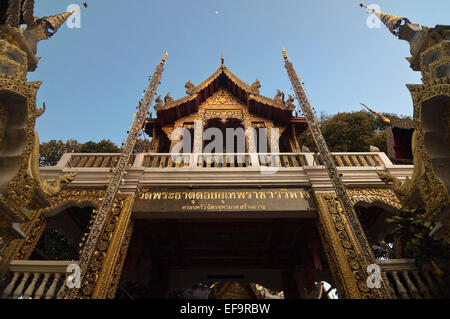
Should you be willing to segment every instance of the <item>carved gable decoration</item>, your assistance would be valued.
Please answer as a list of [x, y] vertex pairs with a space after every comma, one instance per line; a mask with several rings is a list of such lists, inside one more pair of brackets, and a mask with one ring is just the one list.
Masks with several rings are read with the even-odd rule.
[[228, 91], [224, 89], [220, 89], [203, 103], [205, 105], [237, 105], [246, 106]]
[[244, 115], [242, 111], [240, 110], [206, 110], [205, 115], [205, 120], [213, 119], [215, 118], [219, 118], [223, 120], [232, 119], [237, 119], [241, 121], [245, 120], [244, 119]]
[[245, 111], [247, 110], [247, 106], [240, 101], [228, 91], [224, 89], [220, 89], [203, 103], [200, 107], [200, 112], [204, 111], [204, 120], [219, 118], [223, 120], [231, 119], [237, 119], [243, 122], [245, 118], [244, 113], [249, 113]]

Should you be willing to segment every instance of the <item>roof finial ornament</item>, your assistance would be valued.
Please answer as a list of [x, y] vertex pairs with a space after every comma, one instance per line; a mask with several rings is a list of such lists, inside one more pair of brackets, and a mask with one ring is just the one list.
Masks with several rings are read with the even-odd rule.
[[288, 62], [289, 60], [289, 59], [286, 52], [285, 48], [282, 48], [282, 51], [285, 62]]
[[155, 103], [154, 108], [157, 112], [158, 111], [162, 109], [164, 105], [162, 99], [161, 100], [161, 95], [159, 95], [155, 100], [156, 104]]
[[396, 16], [392, 15], [369, 8], [361, 2], [359, 7], [367, 9], [367, 11], [377, 16], [385, 25], [390, 31], [393, 34], [397, 37], [399, 37], [400, 33], [400, 27], [406, 24], [411, 23], [410, 20], [404, 17]]
[[359, 103], [362, 105], [370, 111], [370, 112], [379, 117], [388, 125], [390, 126], [391, 125], [391, 121], [390, 119], [375, 111], [370, 108], [369, 107], [362, 103]]
[[167, 104], [175, 100], [171, 97], [170, 92], [169, 93], [168, 92], [164, 98], [164, 103]]
[[166, 50], [165, 52], [160, 63], [160, 64], [164, 65], [168, 56], [168, 52]]
[[221, 64], [224, 65], [224, 54], [222, 54], [221, 57]]
[[185, 85], [186, 90], [186, 94], [190, 95], [194, 95], [196, 92], [196, 87], [189, 79], [188, 83], [187, 81]]
[[261, 88], [261, 84], [259, 80], [257, 78], [256, 80], [253, 84], [252, 82], [251, 88], [253, 92], [253, 93], [258, 95], [260, 94], [259, 89]]

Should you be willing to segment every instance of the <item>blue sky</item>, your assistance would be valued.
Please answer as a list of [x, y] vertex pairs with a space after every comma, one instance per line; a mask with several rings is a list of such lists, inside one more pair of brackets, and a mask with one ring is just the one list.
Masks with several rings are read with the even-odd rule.
[[[69, 29], [65, 24], [53, 38], [39, 43], [38, 56], [42, 57], [37, 70], [29, 75], [29, 80], [42, 80], [43, 84], [38, 94], [37, 104], [47, 103], [47, 111], [36, 123], [41, 142], [53, 139], [75, 139], [81, 142], [110, 139], [119, 145], [132, 121], [132, 115], [150, 76], [165, 50], [170, 54], [158, 93], [163, 96], [169, 91], [174, 99], [185, 96], [184, 83], [189, 80], [197, 85], [209, 76], [219, 67], [221, 54], [225, 54], [225, 63], [230, 70], [247, 83], [253, 83], [257, 77], [262, 84], [261, 93], [272, 98], [278, 88], [291, 94], [291, 87], [283, 63], [281, 48], [285, 47], [297, 71], [303, 78], [310, 101], [318, 112], [334, 113], [361, 110], [360, 101], [379, 111], [412, 115], [411, 97], [405, 83], [420, 83], [420, 73], [411, 70], [405, 58], [410, 56], [408, 43], [397, 39], [384, 28], [369, 29], [366, 24], [368, 14], [359, 7], [360, 0], [263, 0], [126, 0], [89, 0], [89, 8], [82, 10], [81, 29]], [[407, 17], [413, 22], [428, 26], [449, 23], [450, 0], [419, 1], [415, 0], [377, 0], [366, 4], [376, 3], [383, 11]], [[36, 6], [35, 15], [44, 16], [63, 12], [74, 0], [38, 0]]]

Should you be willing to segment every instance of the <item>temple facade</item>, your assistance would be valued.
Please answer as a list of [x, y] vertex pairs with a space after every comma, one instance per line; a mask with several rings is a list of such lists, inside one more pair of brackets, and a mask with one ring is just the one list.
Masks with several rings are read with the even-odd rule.
[[[273, 99], [260, 94], [261, 82], [245, 83], [227, 68], [223, 56], [218, 69], [201, 84], [186, 83], [186, 96], [175, 100], [168, 94], [155, 100], [156, 117], [149, 113], [143, 124], [131, 129], [130, 136], [143, 130], [153, 140], [148, 153], [126, 154], [135, 141], [129, 137], [122, 154], [64, 154], [56, 166], [38, 167], [39, 143], [34, 126], [36, 119], [45, 109], [36, 108], [35, 97], [40, 83], [26, 83], [26, 74], [37, 67], [36, 44], [29, 39], [47, 39], [72, 13], [38, 19], [30, 19], [30, 6], [10, 6], [2, 1], [8, 13], [0, 18], [0, 67], [1, 170], [0, 189], [0, 292], [2, 298], [95, 299], [188, 298], [281, 298], [294, 299], [327, 298], [333, 288], [339, 298], [440, 298], [448, 295], [448, 286], [434, 260], [420, 265], [405, 252], [405, 242], [394, 233], [396, 225], [385, 221], [411, 208], [423, 213], [427, 221], [437, 223], [433, 231], [448, 242], [448, 87], [448, 27], [418, 29], [411, 25], [398, 29], [402, 18], [376, 12], [390, 29], [413, 42], [412, 67], [424, 73], [424, 86], [410, 86], [415, 106], [414, 123], [390, 123], [388, 130], [388, 152], [329, 153], [316, 122], [306, 107], [310, 105], [284, 50], [285, 66], [306, 117], [299, 117], [294, 97], [278, 91]], [[166, 54], [150, 82], [144, 99], [140, 103], [138, 117], [146, 114], [163, 70]], [[298, 137], [311, 129], [321, 152], [315, 153], [300, 145]]]
[[[370, 294], [365, 281], [358, 283], [352, 274], [354, 270], [345, 260], [355, 244], [352, 232], [345, 232], [345, 219], [340, 221], [339, 210], [332, 198], [333, 187], [326, 169], [316, 153], [302, 152], [297, 137], [309, 128], [305, 119], [296, 116], [290, 100], [284, 101], [281, 91], [274, 99], [259, 95], [258, 81], [248, 86], [222, 64], [206, 81], [197, 86], [187, 84], [187, 96], [177, 100], [165, 97], [165, 104], [157, 97], [157, 118], [147, 118], [144, 131], [153, 138], [150, 153], [136, 154], [130, 160], [120, 187], [120, 193], [96, 253], [99, 260], [95, 261], [86, 285], [82, 290], [82, 297], [99, 298], [165, 298], [172, 292], [189, 288], [201, 282], [210, 287], [218, 282], [233, 281], [243, 285], [258, 284], [273, 291], [283, 291], [285, 298], [313, 297], [320, 282], [327, 282], [337, 289], [340, 297], [361, 297], [363, 293]], [[15, 255], [21, 252], [21, 259], [29, 259], [24, 263], [46, 263], [43, 253], [48, 250], [43, 239], [52, 228], [67, 239], [68, 246], [79, 246], [90, 229], [94, 217], [119, 154], [65, 154], [56, 166], [40, 168], [41, 177], [50, 180], [61, 175], [77, 171], [75, 179], [52, 198], [50, 207], [35, 213], [38, 217], [29, 224], [35, 237], [7, 248], [10, 268], [23, 263]], [[377, 171], [383, 171], [402, 179], [412, 175], [412, 165], [394, 165], [385, 153], [334, 153], [334, 158], [370, 244], [376, 247], [388, 228], [385, 219], [401, 206], [396, 194], [377, 176]], [[243, 150], [229, 152], [203, 152], [208, 145], [203, 134], [211, 127], [223, 132], [227, 129], [247, 131]], [[176, 139], [171, 136], [178, 128], [185, 128], [188, 136], [181, 134]], [[279, 145], [270, 142], [274, 133], [279, 135]], [[182, 145], [177, 154], [172, 152], [177, 143]], [[78, 251], [74, 251], [72, 260], [77, 260]]]

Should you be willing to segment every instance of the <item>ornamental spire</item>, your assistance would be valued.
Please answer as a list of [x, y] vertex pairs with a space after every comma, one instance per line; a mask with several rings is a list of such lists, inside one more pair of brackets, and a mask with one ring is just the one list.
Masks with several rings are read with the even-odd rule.
[[[139, 102], [138, 111], [131, 127], [128, 133], [128, 137], [125, 143], [116, 166], [113, 170], [111, 179], [108, 184], [106, 192], [102, 199], [102, 202], [94, 219], [91, 230], [86, 240], [79, 259], [79, 265], [81, 269], [81, 279], [85, 281], [87, 274], [88, 268], [94, 257], [95, 248], [97, 247], [106, 222], [111, 215], [111, 211], [114, 205], [128, 163], [130, 159], [138, 138], [144, 125], [149, 108], [161, 80], [162, 74], [164, 70], [164, 66], [167, 56], [168, 56], [166, 51], [163, 57], [149, 81], [147, 88], [144, 94], [144, 98]], [[79, 297], [81, 291], [78, 289], [69, 290], [66, 288], [67, 297], [73, 299]], [[134, 199], [134, 195], [131, 197]]]
[[370, 108], [364, 104], [363, 103], [359, 103], [362, 105], [372, 113], [377, 116], [381, 118], [386, 124], [390, 126], [391, 125], [391, 121], [390, 119], [375, 111]]
[[[36, 22], [44, 22], [47, 29], [46, 28], [47, 38], [48, 38], [52, 37], [67, 20], [71, 15], [78, 12], [80, 10], [71, 10], [73, 11], [69, 11], [55, 15], [41, 18]], [[84, 2], [83, 5], [84, 8], [87, 8], [88, 6], [86, 2]]]
[[360, 7], [368, 9], [366, 10], [371, 13], [376, 15], [385, 25], [389, 30], [389, 31], [397, 37], [399, 37], [400, 33], [400, 27], [406, 24], [411, 23], [410, 20], [404, 17], [396, 16], [392, 15], [372, 9], [368, 8], [367, 6], [362, 3], [360, 3]]
[[[336, 194], [336, 200], [335, 205], [340, 208], [339, 214], [342, 214], [347, 220], [349, 225], [352, 229], [358, 244], [356, 250], [361, 253], [357, 258], [361, 260], [361, 273], [362, 277], [367, 266], [375, 263], [375, 259], [364, 232], [345, 187], [343, 181], [334, 161], [334, 158], [328, 147], [320, 128], [319, 124], [305, 92], [304, 88], [294, 68], [292, 62], [290, 62], [285, 49], [282, 49], [286, 69], [294, 91], [297, 96], [297, 99], [304, 114], [314, 141], [319, 151], [319, 156], [327, 169], [331, 182]], [[378, 290], [374, 289], [366, 294], [373, 297], [382, 298], [389, 295], [388, 289], [384, 281]], [[362, 298], [363, 294], [356, 290], [355, 296]]]

